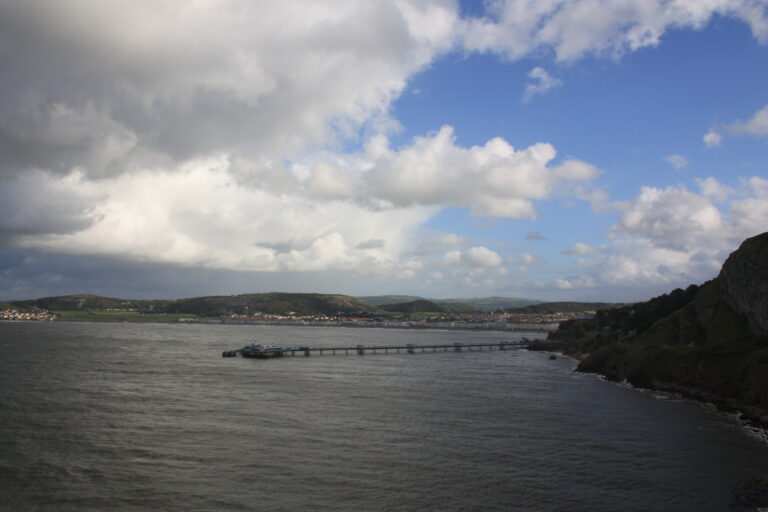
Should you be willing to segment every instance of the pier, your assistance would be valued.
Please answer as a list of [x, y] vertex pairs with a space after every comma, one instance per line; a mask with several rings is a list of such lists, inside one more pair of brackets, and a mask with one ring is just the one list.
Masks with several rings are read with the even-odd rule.
[[[481, 343], [461, 343], [430, 345], [416, 345], [412, 344], [383, 346], [367, 346], [361, 345], [342, 347], [294, 347], [282, 348], [276, 347], [265, 350], [261, 353], [247, 357], [268, 358], [282, 356], [294, 356], [301, 355], [306, 357], [314, 354], [319, 355], [368, 355], [396, 353], [412, 354], [419, 353], [479, 351], [501, 351], [523, 349], [528, 346], [529, 341], [525, 339], [517, 342]], [[222, 352], [222, 357], [235, 357], [243, 354], [242, 349]]]

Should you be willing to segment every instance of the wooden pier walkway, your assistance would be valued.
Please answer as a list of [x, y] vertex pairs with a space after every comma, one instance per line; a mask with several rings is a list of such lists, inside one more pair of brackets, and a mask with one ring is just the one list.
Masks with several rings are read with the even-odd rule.
[[[344, 355], [355, 354], [359, 355], [374, 354], [405, 353], [409, 354], [431, 352], [453, 352], [493, 350], [503, 351], [507, 350], [522, 349], [528, 347], [528, 340], [517, 342], [481, 343], [461, 343], [430, 345], [416, 345], [412, 344], [385, 346], [368, 346], [360, 345], [344, 347], [294, 347], [269, 349], [262, 354], [250, 357], [258, 357], [296, 356], [297, 355], [310, 356], [314, 354], [323, 355]], [[232, 357], [242, 355], [242, 350], [224, 351], [223, 357]]]

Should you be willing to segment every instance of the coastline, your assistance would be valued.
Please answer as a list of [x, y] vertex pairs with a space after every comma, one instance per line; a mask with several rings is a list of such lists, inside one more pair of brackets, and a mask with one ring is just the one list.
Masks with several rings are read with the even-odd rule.
[[[547, 323], [545, 328], [530, 324], [505, 324], [501, 325], [485, 324], [462, 324], [458, 325], [434, 324], [415, 322], [405, 325], [393, 325], [382, 322], [362, 322], [340, 321], [325, 322], [293, 321], [249, 321], [225, 319], [202, 319], [193, 321], [163, 320], [161, 315], [140, 320], [132, 319], [98, 319], [88, 320], [80, 318], [75, 319], [39, 320], [10, 320], [0, 319], [0, 322], [19, 323], [90, 323], [94, 324], [111, 323], [123, 324], [128, 323], [144, 324], [151, 323], [169, 325], [247, 325], [293, 327], [330, 327], [395, 329], [418, 330], [482, 332], [503, 332], [526, 333], [534, 335], [543, 335], [552, 331], [553, 327]], [[408, 322], [399, 322], [403, 324]]]
[[556, 354], [569, 357], [575, 360], [577, 364], [573, 371], [598, 375], [610, 382], [619, 383], [624, 383], [639, 391], [654, 391], [668, 393], [702, 404], [711, 406], [717, 411], [736, 415], [741, 423], [745, 426], [757, 429], [761, 432], [760, 437], [768, 443], [768, 409], [750, 404], [732, 397], [727, 397], [717, 392], [699, 387], [689, 386], [674, 382], [668, 382], [652, 379], [642, 385], [627, 379], [621, 380], [613, 377], [610, 373], [596, 369], [586, 369], [582, 363], [590, 354], [574, 349], [572, 344], [560, 341], [533, 340], [527, 350]]

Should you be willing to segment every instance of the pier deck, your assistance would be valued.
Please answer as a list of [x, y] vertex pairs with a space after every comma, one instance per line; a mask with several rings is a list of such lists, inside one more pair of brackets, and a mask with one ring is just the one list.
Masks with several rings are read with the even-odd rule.
[[[522, 349], [528, 347], [528, 340], [517, 342], [481, 343], [462, 343], [427, 345], [416, 345], [412, 344], [383, 346], [367, 346], [361, 345], [342, 347], [291, 347], [279, 349], [279, 353], [270, 355], [293, 356], [299, 355], [308, 356], [315, 354], [320, 355], [344, 355], [355, 354], [359, 355], [374, 354], [404, 353], [449, 352], [507, 350]], [[223, 357], [233, 357], [241, 354], [241, 350], [223, 351]]]

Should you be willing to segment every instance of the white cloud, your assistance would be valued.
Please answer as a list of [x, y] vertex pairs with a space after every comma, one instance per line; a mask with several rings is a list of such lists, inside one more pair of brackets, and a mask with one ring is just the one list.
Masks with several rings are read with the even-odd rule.
[[703, 136], [703, 140], [707, 147], [715, 147], [720, 145], [722, 141], [722, 137], [718, 131], [712, 129]]
[[563, 251], [563, 254], [574, 255], [581, 255], [590, 254], [595, 252], [595, 248], [587, 244], [581, 242], [577, 242], [577, 243]]
[[695, 180], [700, 189], [702, 195], [716, 202], [724, 201], [734, 193], [733, 189], [721, 183], [713, 177], [707, 177], [707, 178]]
[[664, 160], [671, 164], [676, 170], [679, 170], [687, 166], [688, 166], [689, 162], [684, 156], [676, 154], [672, 154], [664, 158]]
[[683, 247], [705, 237], [716, 237], [723, 231], [724, 223], [721, 212], [706, 198], [689, 191], [684, 186], [661, 189], [650, 187], [643, 187], [639, 196], [631, 202], [620, 219], [620, 226], [616, 230], [620, 236], [647, 238], [653, 240], [656, 245], [671, 248]]
[[767, 105], [758, 111], [746, 122], [735, 122], [729, 125], [730, 134], [738, 135], [768, 136], [768, 105]]
[[421, 257], [426, 257], [435, 255], [450, 250], [467, 246], [469, 242], [468, 238], [452, 233], [448, 233], [423, 229], [420, 234], [420, 239], [416, 247], [410, 250], [411, 253]]
[[523, 273], [528, 272], [531, 265], [538, 263], [541, 259], [540, 257], [534, 254], [528, 253], [522, 253], [518, 255], [508, 258], [507, 261], [508, 264], [517, 266], [517, 270]]
[[759, 197], [764, 197], [768, 196], [768, 179], [763, 178], [755, 176], [745, 179], [741, 178], [740, 184], [748, 190], [747, 194], [753, 194]]
[[466, 237], [461, 236], [454, 233], [445, 233], [438, 239], [442, 247], [459, 247], [465, 245], [467, 241]]
[[503, 263], [502, 258], [496, 252], [484, 247], [473, 247], [462, 253], [461, 262], [471, 267], [500, 267]]
[[768, 224], [768, 179], [757, 177], [752, 177], [743, 181], [745, 189], [743, 198], [733, 201], [730, 206], [730, 215], [732, 219], [732, 230], [736, 236], [741, 236], [742, 239], [765, 231]]
[[537, 215], [532, 201], [548, 198], [556, 190], [569, 182], [588, 182], [600, 174], [596, 167], [578, 160], [567, 160], [557, 165], [550, 165], [556, 156], [555, 147], [546, 143], [539, 143], [519, 151], [501, 138], [493, 138], [483, 146], [463, 148], [456, 145], [452, 127], [444, 126], [436, 134], [426, 137], [416, 137], [410, 145], [397, 151], [391, 149], [385, 136], [376, 136], [367, 145], [365, 154], [360, 156], [362, 172], [358, 169], [343, 169], [331, 163], [322, 163], [314, 166], [306, 183], [309, 196], [327, 199], [352, 200], [371, 206], [373, 201], [377, 207], [423, 205], [448, 205], [458, 207], [469, 207], [472, 215], [517, 218], [533, 218]]
[[[699, 181], [701, 195], [680, 186], [663, 188], [644, 187], [636, 198], [628, 203], [618, 225], [612, 231], [612, 241], [594, 252], [591, 260], [582, 264], [587, 271], [582, 275], [591, 277], [598, 286], [683, 286], [693, 283], [700, 283], [715, 276], [724, 260], [745, 238], [764, 232], [768, 223], [768, 179], [753, 177], [742, 181], [738, 190], [728, 187], [711, 178]], [[554, 284], [564, 289], [576, 284], [571, 278]], [[714, 202], [724, 202], [721, 209]]]
[[519, 255], [508, 259], [509, 264], [526, 266], [539, 261], [539, 257], [533, 254], [529, 253], [523, 253]]
[[[41, 185], [34, 185], [36, 196], [44, 198], [47, 190], [73, 201], [69, 211], [58, 210], [57, 223], [38, 215], [52, 226], [41, 227], [29, 221], [35, 211], [47, 212], [32, 201], [6, 201], [6, 221], [1, 224], [8, 246], [69, 254], [113, 255], [129, 260], [235, 270], [271, 271], [345, 270], [370, 274], [394, 273], [400, 268], [400, 277], [412, 278], [419, 268], [401, 269], [407, 255], [425, 252], [413, 241], [422, 224], [440, 208], [448, 205], [469, 208], [474, 215], [535, 217], [534, 201], [548, 198], [558, 190], [567, 193], [567, 183], [588, 182], [599, 173], [595, 167], [573, 159], [552, 165], [556, 152], [550, 144], [540, 143], [518, 151], [501, 138], [492, 139], [483, 146], [463, 148], [456, 145], [451, 127], [445, 127], [435, 134], [418, 138], [400, 150], [391, 149], [385, 136], [375, 136], [360, 154], [338, 154], [326, 150], [306, 162], [279, 163], [224, 153], [211, 157], [190, 159], [180, 166], [168, 161], [169, 167], [134, 168], [129, 172], [108, 174], [95, 181], [84, 172], [48, 175]], [[458, 265], [477, 268], [502, 266], [500, 255], [481, 246], [458, 252]], [[443, 233], [433, 242], [432, 253], [468, 245], [466, 239], [455, 234]], [[24, 197], [32, 195], [21, 174], [0, 186], [10, 195], [24, 189]], [[26, 222], [26, 231], [17, 227]]]
[[728, 136], [745, 136], [764, 137], [768, 136], [768, 105], [755, 112], [747, 121], [736, 121], [720, 127], [720, 129], [712, 129], [702, 138], [708, 147], [714, 147], [720, 145], [723, 137], [721, 132], [725, 132]]
[[494, 251], [482, 246], [477, 246], [463, 251], [457, 250], [449, 251], [442, 257], [442, 263], [447, 266], [464, 266], [476, 268], [495, 267], [500, 267], [504, 264], [500, 255]]
[[604, 256], [599, 263], [596, 276], [602, 284], [626, 286], [645, 286], [680, 282], [688, 284], [701, 282], [714, 276], [720, 267], [711, 254], [700, 253], [696, 247], [689, 251], [684, 248], [678, 250], [654, 246], [651, 241], [644, 239], [638, 240], [624, 240], [616, 242]]
[[[558, 161], [552, 144], [540, 143], [518, 149], [499, 137], [474, 147], [459, 147], [450, 126], [392, 149], [387, 134], [398, 126], [390, 110], [412, 77], [458, 44], [466, 51], [496, 51], [513, 58], [552, 50], [561, 62], [589, 55], [616, 55], [656, 43], [669, 27], [701, 27], [715, 14], [737, 17], [749, 23], [756, 38], [766, 40], [765, 4], [751, 0], [669, 1], [546, 0], [541, 2], [495, 1], [489, 19], [458, 20], [458, 4], [451, 0], [372, 0], [249, 2], [226, 0], [189, 2], [147, 1], [51, 0], [43, 8], [36, 2], [0, 2], [1, 76], [10, 77], [0, 89], [0, 237], [4, 247], [78, 255], [103, 255], [133, 261], [222, 269], [279, 272], [335, 270], [341, 272], [395, 275], [408, 280], [426, 272], [420, 256], [442, 254], [455, 282], [474, 287], [495, 285], [507, 272], [500, 254], [452, 233], [418, 246], [424, 223], [443, 206], [468, 208], [473, 216], [536, 218], [536, 202], [558, 196], [582, 198], [602, 209], [608, 204], [607, 193], [591, 187], [599, 169], [579, 160]], [[729, 204], [732, 221], [708, 202], [724, 196], [717, 183], [705, 183], [700, 196], [681, 189], [645, 192], [627, 207], [616, 235], [627, 244], [650, 244], [652, 262], [664, 251], [688, 251], [697, 236], [720, 248], [716, 226], [741, 235], [765, 223], [764, 183], [752, 179], [748, 192]], [[534, 68], [528, 98], [560, 84], [542, 68]], [[760, 110], [751, 120], [722, 128], [734, 134], [763, 134], [764, 116]], [[653, 209], [690, 216], [689, 222], [665, 222]], [[350, 155], [338, 150], [368, 139], [364, 149]], [[522, 267], [533, 262], [524, 256], [508, 262]], [[684, 264], [665, 256], [669, 268]]]
[[535, 67], [528, 73], [528, 77], [534, 80], [534, 82], [527, 84], [523, 100], [526, 104], [535, 95], [542, 94], [562, 85], [563, 81], [550, 75], [547, 71], [540, 67]]
[[357, 244], [356, 248], [364, 250], [367, 249], [377, 249], [385, 247], [386, 241], [382, 239], [369, 239]]
[[556, 287], [563, 290], [567, 290], [588, 288], [592, 288], [596, 286], [596, 282], [594, 278], [588, 275], [582, 275], [577, 277], [566, 279], [556, 279], [554, 283]]
[[663, 34], [670, 29], [681, 27], [700, 29], [715, 15], [733, 16], [749, 24], [755, 38], [761, 41], [768, 41], [768, 6], [759, 0], [712, 0], [705, 2], [690, 0], [551, 0], [540, 1], [498, 0], [488, 4], [490, 12], [488, 17], [471, 19], [463, 22], [461, 27], [464, 44], [469, 50], [498, 52], [510, 59], [517, 59], [536, 52], [553, 50], [558, 61], [571, 61], [590, 55], [618, 57], [627, 52], [658, 45]]
[[[181, 171], [129, 173], [113, 178], [89, 182], [78, 176], [39, 178], [34, 183], [38, 197], [81, 198], [67, 210], [55, 209], [64, 224], [62, 229], [43, 232], [19, 232], [13, 238], [13, 247], [62, 253], [111, 255], [133, 260], [170, 263], [211, 268], [260, 271], [299, 271], [341, 269], [373, 274], [391, 271], [402, 266], [402, 255], [419, 227], [433, 213], [433, 209], [413, 206], [407, 209], [369, 210], [348, 202], [319, 202], [297, 195], [274, 195], [262, 189], [237, 187], [226, 172], [228, 160], [222, 158], [188, 163]], [[15, 205], [16, 218], [32, 215], [40, 206], [36, 203]], [[25, 186], [28, 178], [18, 177], [10, 188]], [[415, 260], [404, 260], [407, 270], [418, 269]]]
[[462, 251], [457, 250], [453, 250], [445, 253], [442, 259], [443, 265], [448, 266], [458, 266], [461, 262]]
[[488, 290], [499, 289], [508, 279], [508, 270], [503, 267], [463, 267], [454, 269], [442, 280], [442, 284], [455, 290], [482, 289]]

